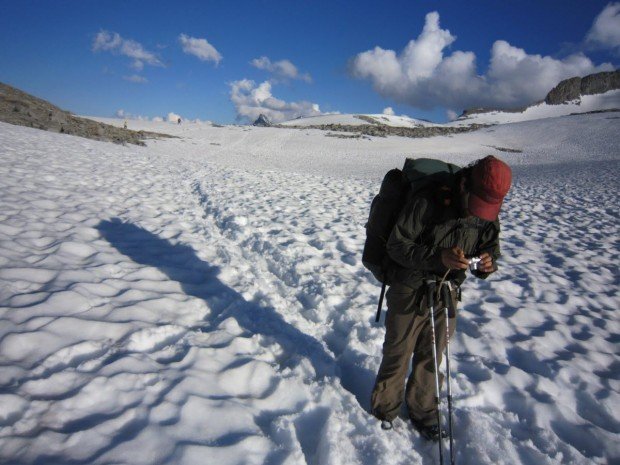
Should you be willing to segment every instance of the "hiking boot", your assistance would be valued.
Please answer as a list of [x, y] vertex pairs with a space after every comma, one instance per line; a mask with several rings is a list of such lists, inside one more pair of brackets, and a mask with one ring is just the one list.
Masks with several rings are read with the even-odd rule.
[[381, 428], [384, 430], [389, 430], [393, 429], [393, 425], [392, 421], [386, 420], [382, 420], [381, 423]]
[[441, 434], [441, 438], [446, 438], [448, 435], [445, 429], [441, 428], [437, 424], [431, 425], [424, 425], [417, 421], [412, 419], [411, 421], [413, 426], [420, 434], [424, 438], [435, 442], [439, 440]]

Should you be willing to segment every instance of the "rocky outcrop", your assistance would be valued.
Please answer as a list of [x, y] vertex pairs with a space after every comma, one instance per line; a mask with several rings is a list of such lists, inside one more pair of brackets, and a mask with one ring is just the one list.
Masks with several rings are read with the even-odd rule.
[[145, 145], [143, 140], [149, 138], [172, 137], [167, 135], [142, 131], [133, 131], [78, 117], [42, 99], [38, 98], [6, 84], [0, 83], [0, 121], [16, 125], [24, 126], [83, 137], [101, 141], [113, 142], [121, 144], [126, 143], [141, 145]]
[[[529, 107], [524, 107], [508, 109], [488, 108], [481, 107], [479, 108], [473, 108], [464, 110], [462, 114], [460, 115], [458, 119], [461, 119], [469, 117], [473, 115], [480, 114], [496, 112], [511, 113], [520, 113], [526, 110]], [[537, 102], [533, 105], [540, 103], [541, 102]]]
[[446, 126], [413, 127], [398, 127], [383, 125], [358, 125], [326, 124], [324, 125], [292, 126], [275, 126], [277, 127], [291, 129], [291, 128], [300, 129], [317, 129], [336, 132], [356, 133], [363, 135], [380, 137], [395, 136], [414, 138], [421, 138], [453, 134], [477, 130], [486, 127], [490, 125], [472, 124], [468, 126], [460, 126], [456, 127]]
[[266, 127], [271, 127], [272, 125], [269, 119], [264, 114], [260, 114], [258, 118], [254, 121], [253, 126]]
[[604, 93], [611, 90], [620, 89], [620, 70], [610, 72], [603, 72], [589, 75], [582, 78], [578, 77], [574, 77], [560, 82], [556, 87], [549, 92], [544, 101], [550, 105], [556, 105], [566, 103], [578, 99], [583, 95], [591, 95]]

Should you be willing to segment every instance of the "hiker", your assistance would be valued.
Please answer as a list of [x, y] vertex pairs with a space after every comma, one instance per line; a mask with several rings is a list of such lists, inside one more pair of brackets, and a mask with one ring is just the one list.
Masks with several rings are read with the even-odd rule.
[[180, 116], [179, 118], [178, 116], [177, 123], [179, 125], [180, 125], [182, 121]]
[[[460, 296], [460, 286], [465, 279], [470, 258], [476, 257], [480, 259], [472, 273], [483, 280], [497, 269], [500, 229], [498, 216], [503, 200], [511, 185], [511, 171], [507, 164], [492, 156], [487, 156], [450, 175], [451, 185], [432, 185], [420, 192], [410, 193], [387, 240], [386, 250], [392, 264], [387, 269], [387, 282], [390, 286], [386, 295], [387, 304], [386, 329], [382, 360], [371, 397], [372, 414], [382, 421], [383, 429], [390, 429], [404, 399], [413, 425], [423, 437], [435, 441], [446, 435], [437, 422], [436, 384], [430, 321], [425, 281], [430, 279], [441, 285], [442, 279], [451, 286], [450, 295], [455, 309]], [[446, 312], [439, 311], [447, 306], [439, 294], [436, 298], [435, 324], [438, 364], [446, 344]], [[456, 311], [449, 318], [449, 334], [454, 332], [456, 317]], [[412, 370], [405, 386], [410, 360], [412, 360]], [[444, 377], [439, 375], [439, 385]]]

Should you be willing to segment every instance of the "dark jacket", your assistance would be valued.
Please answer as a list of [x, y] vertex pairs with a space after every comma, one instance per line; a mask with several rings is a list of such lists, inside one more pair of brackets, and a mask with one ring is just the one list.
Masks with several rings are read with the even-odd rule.
[[[387, 242], [387, 252], [393, 263], [389, 271], [390, 284], [403, 284], [417, 290], [426, 278], [441, 279], [447, 270], [441, 262], [441, 249], [459, 246], [467, 257], [479, 256], [483, 252], [490, 253], [495, 264], [500, 255], [499, 242], [500, 225], [498, 220], [491, 222], [472, 216], [465, 218], [460, 217], [457, 198], [452, 195], [445, 197], [431, 190], [409, 198], [396, 223]], [[460, 270], [450, 272], [447, 278], [459, 285], [466, 279], [466, 271]], [[475, 276], [485, 279], [489, 274], [475, 271]]]

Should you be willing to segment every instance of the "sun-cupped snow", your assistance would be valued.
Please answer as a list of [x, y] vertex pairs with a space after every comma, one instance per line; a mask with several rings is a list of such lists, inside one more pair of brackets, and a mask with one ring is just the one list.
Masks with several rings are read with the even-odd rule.
[[620, 423], [615, 412], [620, 401], [617, 372], [619, 224], [617, 205], [620, 147], [617, 112], [500, 125], [476, 132], [432, 139], [374, 138], [366, 141], [325, 138], [321, 131], [128, 121], [175, 135], [179, 139], [147, 141], [147, 147], [125, 147], [0, 123], [0, 462], [10, 464], [385, 464], [436, 463], [437, 447], [424, 441], [411, 428], [404, 413], [387, 433], [368, 412], [370, 391], [381, 359], [384, 327], [373, 322], [380, 286], [360, 264], [368, 209], [383, 174], [409, 156], [434, 156], [462, 164], [492, 152], [514, 166], [514, 185], [502, 211], [502, 257], [499, 271], [488, 280], [467, 279], [452, 350], [455, 444], [458, 464], [610, 464], [620, 459]]

